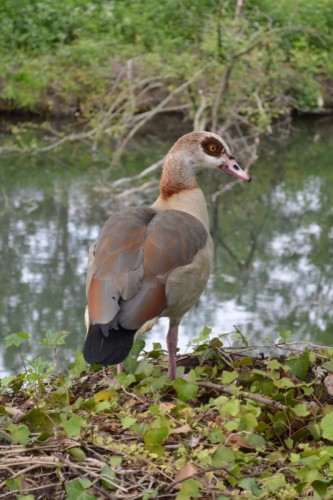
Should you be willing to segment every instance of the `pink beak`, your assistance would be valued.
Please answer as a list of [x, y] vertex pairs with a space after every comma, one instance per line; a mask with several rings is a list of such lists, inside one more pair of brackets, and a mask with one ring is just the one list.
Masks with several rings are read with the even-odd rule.
[[251, 178], [245, 171], [240, 168], [235, 159], [233, 156], [229, 156], [227, 160], [220, 168], [227, 173], [241, 180], [250, 182]]

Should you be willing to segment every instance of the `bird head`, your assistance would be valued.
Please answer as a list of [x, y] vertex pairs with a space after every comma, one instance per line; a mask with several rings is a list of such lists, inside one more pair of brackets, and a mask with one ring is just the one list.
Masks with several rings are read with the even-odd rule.
[[225, 141], [219, 136], [211, 132], [192, 132], [181, 137], [172, 148], [169, 154], [178, 156], [177, 160], [186, 164], [195, 174], [205, 169], [210, 169], [223, 171], [241, 180], [250, 182], [251, 178], [238, 164]]

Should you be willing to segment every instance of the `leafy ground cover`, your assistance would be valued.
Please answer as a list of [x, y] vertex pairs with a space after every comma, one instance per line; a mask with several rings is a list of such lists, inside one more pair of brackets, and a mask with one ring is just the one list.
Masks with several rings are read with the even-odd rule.
[[223, 346], [221, 338], [210, 338], [210, 330], [205, 328], [194, 342], [192, 354], [178, 357], [179, 378], [172, 382], [167, 379], [165, 353], [157, 343], [151, 352], [143, 352], [144, 340], [138, 339], [121, 375], [114, 375], [114, 369], [87, 368], [79, 351], [69, 371], [64, 372], [57, 365], [57, 348], [65, 339], [65, 335], [48, 333], [42, 342], [51, 348], [54, 364], [40, 359], [30, 362], [23, 358], [24, 346], [30, 336], [24, 332], [6, 337], [7, 347], [19, 349], [24, 368], [23, 374], [4, 377], [1, 381], [0, 420], [0, 498], [36, 499], [55, 498], [90, 500], [108, 498], [146, 499], [163, 498], [189, 499], [266, 498], [289, 499], [310, 497], [328, 499], [333, 497], [333, 383], [333, 349], [283, 343], [288, 340], [288, 332], [281, 332], [281, 344], [270, 347], [290, 353], [272, 356], [265, 354], [251, 355], [252, 349], [245, 344], [237, 349]]

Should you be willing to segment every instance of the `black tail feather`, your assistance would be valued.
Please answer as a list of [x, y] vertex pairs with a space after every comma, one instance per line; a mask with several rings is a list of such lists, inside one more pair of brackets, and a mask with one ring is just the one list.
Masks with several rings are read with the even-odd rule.
[[127, 357], [133, 345], [136, 330], [129, 330], [121, 328], [117, 330], [110, 329], [107, 336], [104, 335], [102, 330], [98, 324], [90, 325], [85, 341], [83, 349], [83, 354], [86, 361], [90, 364], [100, 363], [105, 366], [119, 364]]

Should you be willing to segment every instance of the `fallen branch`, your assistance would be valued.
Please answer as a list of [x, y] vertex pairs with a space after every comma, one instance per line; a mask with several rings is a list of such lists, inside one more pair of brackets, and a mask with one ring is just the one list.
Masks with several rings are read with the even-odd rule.
[[[255, 401], [282, 411], [286, 411], [287, 407], [284, 405], [267, 397], [257, 394], [253, 394], [246, 391], [236, 392], [238, 396], [244, 399], [249, 399]], [[234, 395], [234, 390], [225, 386], [209, 382], [197, 382], [197, 386], [216, 390], [230, 395]]]

